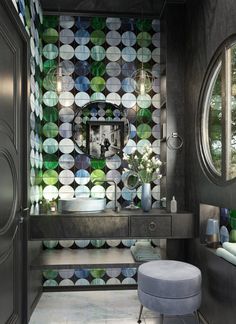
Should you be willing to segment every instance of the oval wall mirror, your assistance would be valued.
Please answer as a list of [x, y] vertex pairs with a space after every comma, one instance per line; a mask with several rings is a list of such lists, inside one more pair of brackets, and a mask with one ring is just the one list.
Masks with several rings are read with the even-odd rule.
[[93, 101], [76, 110], [73, 122], [73, 138], [79, 152], [87, 154], [91, 157], [101, 159], [108, 158], [116, 154], [121, 154], [122, 150], [128, 141], [129, 133], [129, 123], [126, 114], [126, 110], [111, 103], [100, 101]]

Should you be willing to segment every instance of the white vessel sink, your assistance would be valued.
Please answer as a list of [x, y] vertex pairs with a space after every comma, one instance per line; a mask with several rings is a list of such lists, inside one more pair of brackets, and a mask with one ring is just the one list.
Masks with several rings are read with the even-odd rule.
[[99, 212], [105, 209], [106, 205], [106, 199], [104, 198], [87, 198], [83, 197], [85, 198], [80, 198], [60, 199], [58, 201], [58, 207], [61, 212]]

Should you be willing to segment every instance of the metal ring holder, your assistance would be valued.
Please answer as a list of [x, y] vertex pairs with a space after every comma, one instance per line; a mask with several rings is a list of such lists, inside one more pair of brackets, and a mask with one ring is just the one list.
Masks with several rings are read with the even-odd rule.
[[[167, 139], [167, 146], [169, 149], [176, 150], [180, 149], [183, 145], [184, 142], [182, 137], [176, 132], [173, 132]], [[172, 139], [176, 139], [180, 142], [179, 143], [178, 145], [173, 145], [172, 140]]]

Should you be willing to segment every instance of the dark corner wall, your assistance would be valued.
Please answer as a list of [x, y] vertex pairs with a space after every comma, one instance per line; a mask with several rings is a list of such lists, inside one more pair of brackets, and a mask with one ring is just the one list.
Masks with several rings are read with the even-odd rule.
[[[236, 5], [235, 0], [187, 0], [185, 10], [185, 111], [185, 154], [186, 190], [185, 192], [187, 209], [194, 211], [196, 215], [196, 220], [205, 218], [199, 210], [200, 203], [217, 206], [235, 209], [236, 205], [235, 192], [236, 194], [236, 182], [225, 186], [219, 186], [211, 182], [204, 173], [199, 162], [196, 147], [196, 114], [199, 108], [198, 104], [200, 92], [205, 72], [210, 61], [216, 50], [225, 39], [236, 32]], [[199, 238], [188, 245], [189, 251], [189, 261], [196, 264], [201, 268], [203, 275], [203, 299], [201, 311], [205, 318], [209, 323], [216, 324], [226, 323], [228, 324], [235, 323], [236, 311], [234, 304], [236, 297], [236, 268], [211, 252], [199, 243]]]

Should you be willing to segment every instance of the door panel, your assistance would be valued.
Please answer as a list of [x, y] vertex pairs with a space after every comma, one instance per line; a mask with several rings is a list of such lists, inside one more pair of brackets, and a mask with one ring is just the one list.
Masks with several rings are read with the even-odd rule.
[[22, 121], [24, 116], [27, 124], [27, 38], [23, 27], [12, 3], [8, 0], [1, 0], [0, 5], [0, 324], [11, 323], [19, 324], [23, 323], [22, 318], [22, 278], [23, 257], [22, 226], [19, 221], [22, 214], [21, 207], [26, 198], [22, 196], [23, 189], [22, 185], [23, 169], [23, 154], [22, 150], [23, 138], [23, 126]]

